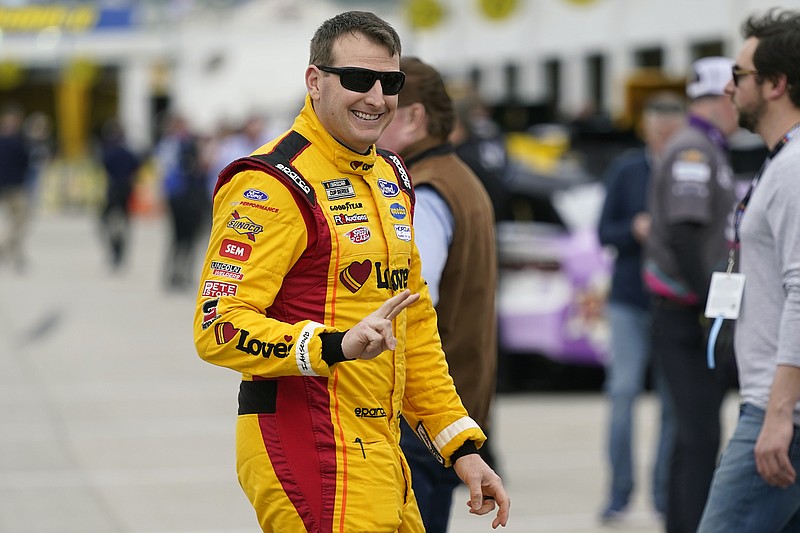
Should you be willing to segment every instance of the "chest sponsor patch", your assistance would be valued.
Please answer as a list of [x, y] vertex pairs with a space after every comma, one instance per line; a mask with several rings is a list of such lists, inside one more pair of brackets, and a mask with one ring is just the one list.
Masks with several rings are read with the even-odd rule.
[[248, 189], [243, 193], [243, 197], [248, 200], [256, 202], [269, 200], [269, 196], [264, 192], [257, 189]]
[[359, 226], [345, 233], [349, 240], [355, 244], [361, 244], [366, 242], [370, 239], [371, 235], [369, 228], [365, 226]]
[[330, 201], [334, 201], [348, 198], [352, 198], [356, 196], [354, 189], [349, 179], [350, 178], [340, 178], [335, 180], [323, 181], [322, 184], [326, 193], [327, 199]]
[[239, 286], [233, 283], [210, 280], [205, 280], [203, 287], [202, 296], [211, 296], [215, 297], [226, 296], [232, 296], [236, 295]]
[[333, 215], [333, 220], [336, 225], [345, 225], [357, 223], [367, 223], [369, 220], [366, 214], [356, 213], [351, 215], [347, 214], [339, 214]]
[[242, 273], [242, 267], [219, 261], [212, 261], [210, 265], [211, 273], [216, 276], [226, 277], [238, 280], [241, 280], [245, 277]]
[[234, 204], [234, 205], [238, 205], [257, 209], [268, 212], [277, 213], [281, 210], [279, 208], [272, 206], [245, 200]]
[[245, 235], [250, 241], [255, 241], [255, 236], [263, 231], [263, 226], [255, 222], [249, 216], [242, 216], [235, 210], [231, 213], [232, 219], [227, 222], [227, 228], [232, 229], [241, 235]]
[[340, 272], [339, 277], [342, 284], [352, 293], [356, 293], [369, 278], [372, 271], [372, 262], [367, 259], [361, 262], [353, 262]]
[[392, 216], [396, 219], [401, 220], [406, 218], [407, 212], [406, 208], [402, 204], [395, 202], [390, 205], [390, 212]]
[[242, 261], [248, 260], [252, 251], [251, 245], [230, 239], [223, 239], [219, 252], [219, 255], [231, 259]]
[[384, 197], [395, 197], [399, 195], [400, 189], [398, 185], [392, 182], [382, 179], [378, 179], [377, 184], [381, 192]]
[[403, 241], [410, 242], [411, 240], [411, 228], [409, 225], [405, 225], [395, 224], [394, 227], [396, 235], [398, 239]]
[[348, 211], [354, 209], [362, 209], [364, 205], [360, 202], [354, 202], [348, 201], [342, 204], [330, 205], [329, 208], [330, 211]]

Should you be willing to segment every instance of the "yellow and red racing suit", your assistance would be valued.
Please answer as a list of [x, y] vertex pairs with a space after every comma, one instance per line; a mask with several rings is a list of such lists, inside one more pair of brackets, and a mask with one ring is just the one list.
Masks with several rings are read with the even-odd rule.
[[[410, 473], [399, 446], [399, 417], [402, 413], [441, 462], [449, 467], [451, 454], [469, 440], [481, 447], [486, 437], [462, 406], [449, 375], [436, 327], [436, 316], [420, 271], [420, 259], [413, 241], [413, 186], [398, 155], [373, 148], [367, 156], [355, 153], [334, 140], [320, 124], [308, 99], [290, 131], [224, 169], [215, 190], [212, 232], [201, 278], [194, 327], [196, 350], [204, 360], [242, 373], [237, 430], [237, 470], [241, 485], [254, 507], [263, 531], [366, 532], [423, 531], [411, 488]], [[377, 309], [389, 296], [408, 288], [422, 297], [393, 321], [397, 347], [370, 360], [343, 361], [329, 365], [322, 357], [322, 334], [343, 332]]]

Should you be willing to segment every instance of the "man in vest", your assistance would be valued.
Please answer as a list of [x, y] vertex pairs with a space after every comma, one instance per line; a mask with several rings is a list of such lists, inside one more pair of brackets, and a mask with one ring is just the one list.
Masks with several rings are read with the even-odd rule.
[[193, 334], [198, 354], [207, 361], [242, 373], [237, 428], [237, 470], [240, 483], [255, 510], [264, 532], [420, 532], [424, 530], [399, 442], [401, 413], [425, 439], [431, 454], [455, 471], [470, 489], [470, 512], [483, 515], [499, 507], [492, 526], [507, 525], [510, 502], [500, 478], [477, 453], [486, 437], [458, 398], [441, 346], [433, 306], [421, 275], [421, 263], [412, 225], [414, 196], [408, 172], [397, 154], [376, 149], [374, 144], [394, 116], [405, 77], [399, 69], [401, 45], [395, 29], [371, 12], [350, 11], [324, 21], [311, 40], [309, 64], [305, 72], [306, 102], [290, 131], [223, 169], [214, 192], [213, 223], [198, 295]]
[[[497, 357], [495, 308], [496, 252], [493, 208], [487, 192], [475, 174], [455, 155], [453, 147], [448, 141], [455, 119], [453, 106], [442, 79], [435, 69], [415, 57], [401, 59], [400, 67], [406, 76], [406, 82], [400, 93], [396, 116], [381, 136], [379, 145], [398, 152], [405, 160], [414, 181], [416, 196], [415, 226], [420, 254], [423, 262], [422, 271], [438, 316], [438, 326], [451, 375], [468, 411], [484, 430], [488, 429], [489, 413], [494, 392]], [[460, 482], [457, 476], [434, 459], [408, 424], [403, 424], [401, 446], [411, 465], [413, 486], [427, 533], [446, 533], [453, 490]]]

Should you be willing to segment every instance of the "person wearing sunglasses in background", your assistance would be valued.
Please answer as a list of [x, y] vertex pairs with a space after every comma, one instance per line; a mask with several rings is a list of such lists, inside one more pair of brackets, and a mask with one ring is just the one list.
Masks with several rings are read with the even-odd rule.
[[645, 287], [652, 295], [651, 356], [665, 378], [674, 414], [675, 434], [667, 481], [666, 533], [696, 533], [718, 456], [721, 436], [720, 409], [729, 385], [732, 356], [720, 357], [714, 370], [708, 367], [706, 353], [707, 324], [703, 314], [712, 272], [726, 266], [731, 212], [735, 202], [733, 174], [729, 160], [727, 138], [738, 129], [738, 113], [724, 90], [731, 77], [732, 60], [721, 57], [705, 57], [694, 62], [685, 88], [689, 103], [687, 125], [672, 136], [652, 173], [648, 201], [651, 224], [650, 233], [645, 245], [644, 276]]
[[727, 91], [739, 111], [741, 126], [760, 135], [771, 152], [736, 211], [736, 232], [740, 246], [740, 273], [745, 276], [744, 291], [735, 333], [735, 353], [739, 371], [741, 405], [738, 423], [716, 470], [699, 533], [786, 533], [800, 531], [800, 486], [797, 475], [800, 464], [800, 274], [800, 140], [800, 68], [800, 12], [774, 10], [747, 19], [741, 27], [744, 39]]
[[492, 527], [507, 525], [510, 502], [499, 476], [476, 453], [486, 436], [463, 406], [450, 377], [437, 330], [437, 319], [423, 278], [413, 230], [414, 193], [407, 169], [397, 154], [377, 149], [374, 144], [394, 117], [405, 76], [399, 69], [401, 46], [396, 30], [372, 13], [350, 11], [323, 22], [312, 39], [305, 79], [308, 92], [304, 107], [288, 132], [222, 170], [215, 190], [213, 224], [198, 296], [193, 332], [198, 353], [205, 361], [241, 372], [236, 445], [238, 478], [265, 532], [423, 532], [424, 528], [412, 488], [410, 471], [399, 444], [401, 415], [405, 417], [445, 466], [452, 466], [470, 489], [470, 513], [484, 515], [498, 508]]

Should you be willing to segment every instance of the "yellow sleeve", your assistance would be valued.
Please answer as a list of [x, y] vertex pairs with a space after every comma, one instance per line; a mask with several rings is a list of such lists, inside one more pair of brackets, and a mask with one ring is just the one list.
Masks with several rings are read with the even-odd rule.
[[211, 233], [201, 275], [193, 326], [195, 346], [200, 357], [208, 362], [252, 376], [274, 377], [296, 375], [330, 375], [330, 367], [321, 358], [321, 342], [318, 334], [337, 330], [309, 320], [287, 323], [267, 317], [267, 312], [281, 290], [285, 276], [305, 252], [308, 241], [308, 231], [301, 210], [309, 207], [298, 203], [288, 188], [280, 181], [262, 172], [248, 170], [237, 174], [217, 192], [214, 201]]
[[410, 291], [421, 293], [420, 301], [408, 308], [406, 339], [406, 386], [402, 414], [435, 456], [447, 466], [451, 465], [450, 456], [468, 440], [473, 440], [478, 448], [486, 441], [486, 436], [474, 420], [469, 417], [457, 393], [447, 365], [437, 327], [437, 318], [425, 283], [421, 276], [420, 257], [415, 244], [412, 255], [409, 283]]

